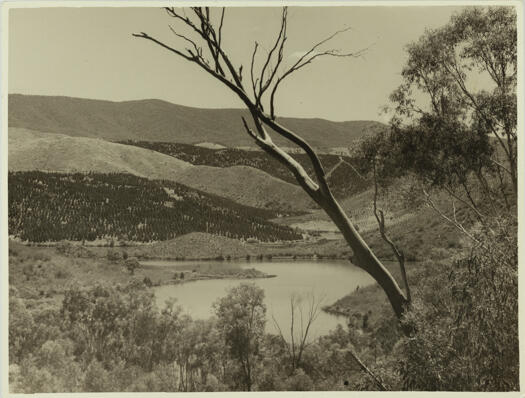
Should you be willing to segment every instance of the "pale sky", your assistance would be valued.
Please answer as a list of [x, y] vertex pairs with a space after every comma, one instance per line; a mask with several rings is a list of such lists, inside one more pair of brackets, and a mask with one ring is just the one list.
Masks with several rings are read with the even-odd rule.
[[[184, 46], [184, 42], [174, 36], [168, 28], [168, 23], [181, 32], [189, 32], [159, 8], [108, 8], [55, 8], [11, 9], [9, 16], [9, 93], [68, 96], [119, 101], [124, 100], [155, 98], [183, 105], [205, 108], [230, 108], [243, 106], [234, 94], [199, 68], [146, 40], [132, 37], [131, 33], [144, 31], [175, 46]], [[276, 102], [278, 116], [317, 117], [333, 120], [387, 120], [380, 113], [380, 108], [388, 103], [388, 96], [401, 82], [400, 72], [406, 59], [404, 45], [417, 39], [427, 29], [444, 25], [459, 7], [293, 7], [289, 9], [287, 60], [293, 63], [293, 54], [309, 49], [312, 45], [339, 29], [350, 26], [351, 30], [337, 37], [329, 48], [338, 48], [347, 53], [369, 47], [366, 54], [359, 58], [329, 58], [321, 59], [293, 75], [283, 84]], [[223, 44], [236, 64], [243, 62], [245, 75], [249, 68], [249, 62], [255, 39], [265, 48], [270, 48], [276, 38], [281, 8], [232, 8], [226, 11]]]

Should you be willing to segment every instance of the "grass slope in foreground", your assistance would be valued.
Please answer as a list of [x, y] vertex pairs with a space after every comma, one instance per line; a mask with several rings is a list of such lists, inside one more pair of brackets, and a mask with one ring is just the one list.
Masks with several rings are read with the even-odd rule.
[[292, 229], [266, 221], [277, 216], [276, 212], [244, 206], [220, 197], [204, 193], [170, 181], [154, 181], [126, 174], [115, 174], [81, 173], [67, 174], [32, 171], [32, 172], [9, 172], [9, 234], [24, 241], [40, 242], [65, 240], [80, 241], [93, 241], [99, 239], [111, 239], [144, 242], [167, 240], [191, 232], [205, 232], [236, 239], [254, 238], [265, 242], [298, 240], [302, 237]]

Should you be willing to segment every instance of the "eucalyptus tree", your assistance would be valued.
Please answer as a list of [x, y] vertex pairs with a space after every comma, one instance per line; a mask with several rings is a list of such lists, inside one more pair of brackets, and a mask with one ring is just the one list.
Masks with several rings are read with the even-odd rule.
[[218, 318], [217, 325], [232, 358], [237, 361], [241, 384], [246, 390], [250, 391], [254, 382], [254, 376], [257, 365], [256, 359], [260, 354], [266, 320], [266, 306], [264, 302], [264, 293], [263, 289], [252, 284], [243, 283], [231, 289], [226, 296], [219, 299], [214, 303], [215, 312]]
[[390, 95], [394, 105], [391, 132], [383, 151], [390, 159], [389, 169], [395, 163], [399, 169], [413, 171], [428, 183], [453, 193], [456, 187], [462, 188], [467, 204], [479, 218], [483, 218], [483, 212], [475, 198], [473, 184], [475, 180], [489, 203], [499, 201], [496, 206], [511, 208], [517, 192], [517, 34], [516, 11], [515, 7], [469, 7], [454, 15], [447, 24], [439, 28], [427, 31], [416, 41], [407, 46], [408, 59], [402, 71], [402, 84]]

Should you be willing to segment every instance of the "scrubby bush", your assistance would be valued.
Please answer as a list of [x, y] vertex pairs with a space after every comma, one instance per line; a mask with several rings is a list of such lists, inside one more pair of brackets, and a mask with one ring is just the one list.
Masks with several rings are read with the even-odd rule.
[[407, 315], [405, 321], [417, 332], [401, 341], [398, 354], [402, 360], [401, 373], [405, 388], [413, 390], [441, 390], [506, 391], [519, 389], [518, 299], [517, 225], [513, 222], [498, 220], [498, 224], [484, 230], [477, 236], [480, 245], [466, 257], [421, 282], [412, 309]]
[[123, 262], [125, 267], [131, 275], [134, 275], [135, 270], [141, 267], [141, 266], [137, 259], [135, 258], [129, 258]]
[[120, 260], [121, 260], [122, 257], [120, 252], [112, 250], [108, 250], [106, 257], [109, 261], [116, 262]]

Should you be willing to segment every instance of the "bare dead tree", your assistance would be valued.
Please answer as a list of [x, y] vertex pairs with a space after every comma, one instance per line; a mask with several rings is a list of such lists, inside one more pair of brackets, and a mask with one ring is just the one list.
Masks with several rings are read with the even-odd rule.
[[455, 203], [456, 202], [452, 201], [452, 214], [453, 215], [449, 216], [436, 205], [432, 199], [430, 194], [424, 189], [423, 190], [426, 201], [426, 205], [433, 210], [442, 218], [471, 240], [478, 246], [483, 244], [462, 224], [458, 220], [456, 214], [456, 208]]
[[[307, 307], [305, 312], [301, 297], [294, 294], [290, 297], [290, 318], [291, 322], [290, 329], [290, 341], [288, 342], [285, 337], [280, 326], [272, 314], [272, 319], [280, 337], [286, 345], [290, 362], [292, 372], [299, 367], [305, 350], [309, 344], [309, 340], [310, 330], [312, 325], [318, 317], [321, 311], [322, 298], [317, 298], [313, 293], [307, 296]], [[298, 320], [297, 313], [299, 314]]]
[[[180, 9], [169, 7], [165, 9], [168, 15], [198, 37], [198, 42], [170, 27], [176, 37], [186, 44], [181, 50], [143, 32], [132, 35], [152, 42], [189, 62], [193, 63], [221, 82], [238, 96], [250, 112], [255, 130], [243, 118], [243, 123], [246, 131], [262, 149], [278, 160], [289, 169], [305, 192], [324, 210], [339, 229], [353, 252], [354, 263], [370, 274], [385, 292], [396, 316], [401, 319], [410, 302], [390, 273], [372, 251], [357, 231], [345, 212], [334, 197], [328, 185], [324, 169], [313, 148], [301, 137], [278, 122], [276, 118], [275, 103], [276, 94], [286, 79], [320, 57], [359, 57], [364, 50], [351, 53], [343, 53], [335, 49], [322, 50], [323, 46], [337, 36], [350, 30], [346, 28], [336, 32], [315, 44], [287, 69], [283, 65], [285, 45], [287, 41], [287, 7], [282, 8], [280, 28], [275, 42], [262, 61], [262, 67], [256, 68], [259, 44], [255, 43], [250, 66], [250, 91], [244, 86], [243, 65], [236, 66], [224, 49], [222, 31], [225, 19], [225, 8], [214, 21], [208, 7], [192, 7], [190, 18]], [[266, 128], [270, 128], [277, 134], [296, 145], [306, 153], [313, 167], [313, 176], [309, 175], [295, 159], [274, 143]], [[270, 113], [265, 112], [264, 101], [269, 102]]]

